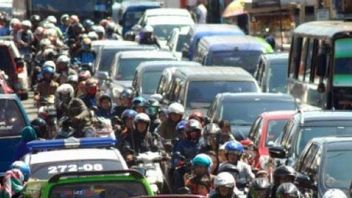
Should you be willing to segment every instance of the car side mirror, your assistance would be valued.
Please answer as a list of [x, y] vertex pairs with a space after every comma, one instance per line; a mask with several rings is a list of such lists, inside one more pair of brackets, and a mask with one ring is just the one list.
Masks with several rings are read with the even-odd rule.
[[287, 155], [285, 149], [283, 147], [277, 146], [271, 146], [273, 147], [269, 147], [269, 152], [271, 157], [274, 158], [286, 158]]
[[309, 188], [315, 190], [316, 190], [317, 186], [316, 185], [311, 179], [309, 176], [301, 173], [297, 173], [299, 174], [296, 177], [296, 181], [298, 185], [304, 188]]
[[109, 75], [108, 72], [104, 71], [97, 71], [95, 75], [95, 77], [99, 79], [100, 80], [108, 80], [109, 79]]

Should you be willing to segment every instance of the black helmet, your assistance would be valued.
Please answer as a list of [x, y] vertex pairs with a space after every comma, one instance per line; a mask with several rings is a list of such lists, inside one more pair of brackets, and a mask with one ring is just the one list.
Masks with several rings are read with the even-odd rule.
[[[276, 169], [273, 174], [274, 178], [275, 185], [278, 185], [284, 182], [288, 182], [290, 181], [293, 182], [296, 176], [296, 172], [292, 167], [288, 166], [281, 166], [277, 168]], [[281, 181], [283, 178], [285, 181]], [[287, 179], [288, 181], [286, 181]]]
[[133, 90], [129, 88], [126, 88], [121, 92], [120, 97], [123, 98], [127, 98], [132, 99], [134, 94], [133, 95]]
[[251, 198], [268, 198], [270, 194], [271, 190], [271, 185], [267, 178], [256, 178], [253, 182], [250, 187], [250, 192]]
[[30, 21], [33, 23], [37, 23], [41, 22], [41, 17], [38, 15], [33, 15], [30, 17]]
[[106, 94], [105, 94], [99, 97], [99, 102], [100, 104], [103, 100], [107, 100], [111, 103], [112, 103], [112, 99], [110, 95]]
[[234, 165], [230, 163], [226, 163], [222, 165], [218, 168], [218, 173], [224, 172], [228, 172], [229, 173], [236, 179], [238, 178], [239, 170], [236, 165]]
[[278, 188], [276, 192], [276, 198], [298, 198], [300, 197], [300, 193], [298, 189], [294, 184], [290, 183], [282, 183]]
[[31, 126], [33, 127], [37, 134], [38, 138], [43, 138], [47, 136], [45, 134], [49, 133], [48, 132], [48, 126], [45, 120], [41, 118], [37, 118], [31, 121]]
[[91, 19], [87, 19], [83, 21], [83, 24], [82, 24], [86, 31], [90, 31], [92, 28], [94, 24], [94, 23]]

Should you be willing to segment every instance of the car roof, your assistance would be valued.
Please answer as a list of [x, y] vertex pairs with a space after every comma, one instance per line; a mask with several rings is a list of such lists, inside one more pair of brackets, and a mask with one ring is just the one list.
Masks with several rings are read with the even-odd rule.
[[56, 150], [44, 151], [32, 154], [31, 153], [30, 159], [30, 163], [33, 164], [52, 162], [72, 161], [73, 160], [94, 160], [98, 159], [107, 160], [116, 160], [120, 159], [121, 160], [117, 149], [102, 149], [92, 148], [88, 148], [86, 149], [70, 149]]
[[291, 96], [287, 94], [277, 93], [220, 93], [215, 97], [222, 101], [247, 101], [250, 99], [256, 100], [261, 99], [259, 100], [278, 101], [290, 101], [294, 102], [294, 98]]
[[92, 41], [92, 46], [108, 46], [123, 45], [123, 46], [128, 45], [137, 45], [137, 43], [135, 42], [130, 41], [114, 40], [95, 40], [97, 41]]
[[146, 13], [144, 13], [146, 17], [159, 16], [182, 16], [191, 17], [190, 13], [186, 9], [174, 8], [156, 8], [152, 9], [149, 9], [144, 12]]
[[191, 31], [195, 34], [200, 34], [203, 32], [234, 32], [239, 34], [240, 35], [244, 35], [243, 31], [236, 25], [224, 24], [197, 24], [191, 27]]
[[312, 139], [311, 142], [311, 143], [315, 143], [327, 147], [327, 150], [337, 150], [344, 149], [351, 150], [352, 137], [346, 136], [328, 136], [326, 137], [317, 137]]
[[212, 50], [216, 51], [220, 50], [221, 51], [227, 51], [240, 50], [238, 51], [247, 50], [260, 51], [265, 52], [267, 46], [266, 46], [261, 42], [260, 42], [258, 38], [250, 36], [236, 36], [230, 35], [222, 36], [224, 35], [220, 36], [207, 36], [202, 38], [200, 42], [201, 43], [209, 48], [209, 51], [213, 51]]
[[218, 66], [212, 67], [214, 66], [210, 67], [186, 67], [176, 68], [175, 74], [185, 76], [190, 79], [195, 80], [208, 80], [235, 81], [253, 81], [254, 79], [251, 74], [250, 74], [245, 70], [243, 68], [237, 67], [224, 67]]
[[287, 52], [280, 52], [276, 53], [266, 54], [261, 55], [264, 56], [267, 60], [271, 61], [273, 60], [284, 59], [288, 59], [289, 57], [289, 53]]
[[325, 37], [329, 38], [334, 36], [339, 33], [341, 33], [352, 32], [352, 22], [340, 21], [314, 21], [310, 22], [304, 23], [298, 26], [294, 31], [295, 34], [306, 35], [315, 35], [318, 37]]
[[15, 94], [0, 94], [0, 99], [10, 99], [19, 101], [19, 99], [17, 95]]
[[123, 1], [121, 5], [121, 8], [122, 6], [124, 12], [131, 9], [141, 7], [147, 7], [156, 8], [160, 7], [160, 2], [154, 1], [149, 1], [143, 0], [145, 1], [132, 0], [128, 0], [130, 1]]
[[261, 115], [261, 117], [269, 119], [289, 119], [289, 118], [293, 117], [293, 115], [297, 112], [295, 111], [271, 111], [269, 112], [263, 112]]
[[140, 49], [144, 48], [157, 49], [154, 46], [150, 45], [138, 45], [137, 43], [133, 42], [128, 42], [128, 43], [120, 45], [107, 45], [103, 46], [103, 50], [117, 49], [126, 48], [133, 48]]
[[147, 22], [148, 25], [184, 25], [193, 25], [194, 23], [193, 19], [192, 18], [188, 18], [177, 16], [166, 16], [168, 17], [163, 16], [159, 16], [157, 17], [153, 17], [148, 19]]
[[168, 51], [160, 51], [156, 50], [148, 51], [140, 51], [136, 50], [138, 51], [126, 51], [120, 52], [116, 55], [120, 57], [118, 58], [129, 59], [147, 58], [151, 58], [170, 59], [176, 59], [172, 53]]
[[352, 121], [352, 112], [344, 111], [299, 111], [301, 112], [296, 113], [301, 115], [301, 123], [313, 121], [339, 121], [337, 120], [346, 121]]
[[145, 61], [139, 64], [139, 65], [136, 69], [137, 72], [140, 72], [146, 70], [158, 70], [167, 67], [172, 67], [191, 66], [202, 66], [200, 63], [191, 61], [181, 61], [173, 60], [167, 61], [164, 60], [160, 61]]

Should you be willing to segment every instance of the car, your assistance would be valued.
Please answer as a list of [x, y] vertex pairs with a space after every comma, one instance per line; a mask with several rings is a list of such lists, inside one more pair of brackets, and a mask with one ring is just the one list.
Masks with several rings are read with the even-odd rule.
[[263, 92], [270, 92], [275, 93], [279, 92], [283, 93], [287, 93], [287, 84], [288, 62], [288, 53], [284, 52], [279, 53], [267, 54], [262, 54], [261, 56], [255, 72], [254, 71], [254, 76], [257, 81]]
[[311, 139], [316, 137], [335, 136], [352, 136], [352, 112], [336, 111], [298, 111], [293, 117], [286, 125], [279, 145], [269, 148], [270, 155], [275, 158], [284, 159], [277, 162], [284, 163], [292, 166], [300, 155], [303, 149], [306, 145]]
[[298, 173], [296, 181], [301, 188], [311, 197], [321, 198], [328, 189], [339, 189], [345, 192], [346, 196], [350, 194], [350, 188], [352, 175], [348, 164], [352, 164], [352, 152], [351, 147], [352, 141], [352, 137], [337, 137], [332, 136], [328, 137], [313, 138], [306, 146], [299, 157], [295, 166], [295, 169]]
[[21, 139], [21, 132], [24, 127], [30, 126], [30, 122], [27, 114], [21, 102], [18, 97], [14, 94], [0, 94], [0, 151], [1, 155], [0, 160], [0, 176], [2, 176], [8, 169], [13, 160], [17, 147]]
[[172, 61], [177, 59], [173, 55], [173, 54], [167, 51], [160, 51], [154, 50], [150, 51], [126, 51], [116, 54], [113, 62], [111, 68], [112, 68], [111, 77], [115, 86], [132, 87], [132, 82], [137, 66], [141, 63], [145, 61], [168, 60]]
[[270, 156], [268, 147], [274, 145], [275, 140], [281, 135], [286, 124], [292, 117], [296, 111], [273, 111], [269, 112], [265, 112], [259, 115], [252, 125], [249, 133], [248, 138], [254, 143], [255, 147], [256, 156], [253, 156], [254, 162], [254, 167], [260, 169], [268, 168], [267, 164], [269, 161]]
[[111, 75], [111, 70], [110, 66], [111, 66], [116, 53], [123, 51], [140, 50], [152, 50], [157, 49], [153, 46], [149, 45], [139, 45], [135, 42], [127, 41], [118, 41], [116, 42], [112, 42], [113, 44], [112, 45], [108, 44], [106, 44], [100, 47], [99, 51], [98, 51], [96, 60], [94, 64], [94, 71], [99, 72], [107, 72]]
[[10, 94], [14, 93], [13, 89], [10, 86], [7, 81], [8, 80], [8, 76], [5, 74], [6, 73], [0, 70], [0, 94]]
[[173, 73], [169, 82], [168, 76], [162, 76], [159, 83], [157, 94], [160, 94], [162, 98], [161, 103], [164, 107], [174, 102], [179, 102], [185, 107], [186, 115], [189, 115], [190, 112], [197, 109], [205, 114], [216, 94], [224, 92], [259, 92], [260, 90], [254, 78], [247, 72], [241, 68], [237, 67], [178, 67]]
[[148, 99], [151, 95], [156, 93], [157, 88], [160, 78], [161, 75], [164, 69], [172, 67], [183, 67], [201, 66], [200, 64], [195, 62], [189, 61], [145, 61], [138, 65], [136, 69], [135, 75], [132, 84], [137, 96], [142, 96]]
[[171, 52], [174, 53], [178, 60], [182, 60], [182, 49], [185, 43], [186, 43], [187, 35], [190, 30], [190, 27], [182, 27], [180, 28], [175, 28], [172, 32], [170, 37], [166, 45]]
[[245, 34], [239, 27], [235, 25], [221, 24], [198, 24], [191, 26], [191, 28], [187, 35], [187, 39], [185, 44], [183, 48], [183, 56], [184, 58], [188, 58], [189, 60], [193, 60], [195, 52], [198, 47], [198, 44], [201, 39], [202, 38], [206, 36], [225, 35], [245, 35]]
[[148, 26], [152, 26], [154, 30], [153, 33], [158, 39], [161, 46], [166, 46], [166, 43], [173, 30], [176, 28], [189, 27], [195, 24], [192, 18], [190, 13], [186, 9], [168, 8], [160, 8], [158, 9], [150, 9], [145, 11], [144, 16], [140, 20], [138, 24], [142, 27]]
[[252, 36], [224, 35], [216, 36], [203, 37], [200, 41], [196, 50], [193, 60], [197, 62], [201, 63], [206, 66], [220, 65], [229, 66], [236, 66], [241, 67], [248, 71], [249, 73], [253, 74], [259, 61], [260, 55], [264, 53], [272, 53], [273, 50], [269, 44], [257, 38]]
[[24, 195], [30, 197], [37, 195], [44, 198], [57, 197], [77, 197], [79, 193], [79, 197], [130, 197], [149, 196], [153, 196], [154, 194], [146, 178], [138, 172], [134, 170], [116, 170], [114, 171], [98, 171], [76, 172], [69, 172], [53, 175], [39, 190], [27, 185], [24, 190]]
[[4, 40], [0, 39], [0, 57], [2, 57], [0, 60], [0, 70], [4, 71], [8, 78], [9, 85], [11, 85], [11, 87], [19, 97], [23, 100], [27, 99], [28, 97], [29, 85], [29, 79], [27, 71], [27, 67], [25, 62], [21, 56], [17, 48], [12, 40]]
[[228, 120], [231, 125], [231, 129], [234, 136], [241, 140], [246, 139], [248, 135], [253, 122], [254, 122], [258, 115], [264, 112], [270, 111], [293, 110], [297, 110], [297, 105], [295, 101], [292, 96], [285, 94], [261, 93], [219, 93], [214, 99], [210, 108], [209, 107], [208, 116], [211, 122], [217, 123], [223, 120]]

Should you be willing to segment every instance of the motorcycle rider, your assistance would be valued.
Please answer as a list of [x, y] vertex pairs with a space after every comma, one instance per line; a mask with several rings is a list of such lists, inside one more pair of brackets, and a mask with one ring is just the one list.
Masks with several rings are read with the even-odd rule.
[[140, 96], [133, 98], [132, 102], [132, 106], [135, 111], [139, 113], [145, 113], [147, 105], [147, 100], [144, 98]]
[[244, 153], [244, 149], [242, 145], [239, 142], [235, 141], [228, 141], [225, 145], [225, 153], [227, 161], [224, 163], [220, 165], [219, 170], [228, 163], [236, 166], [239, 172], [238, 175], [237, 182], [244, 185], [247, 184], [252, 181], [255, 177], [250, 166], [241, 160], [242, 154]]
[[114, 115], [113, 116], [113, 111], [114, 107], [113, 106], [111, 97], [109, 95], [103, 94], [105, 95], [100, 96], [99, 101], [98, 110], [97, 108], [96, 116], [101, 117], [108, 118], [106, 119], [111, 119]]
[[159, 106], [160, 108], [159, 101], [157, 100], [152, 98], [148, 100], [148, 104], [147, 107], [146, 112], [151, 119], [151, 122], [150, 131], [154, 132], [157, 127], [159, 126], [161, 121], [160, 120], [158, 116]]
[[199, 121], [202, 125], [204, 128], [205, 124], [205, 117], [203, 113], [199, 111], [195, 111], [193, 112], [192, 112], [188, 118], [189, 120], [191, 119], [195, 119]]
[[143, 29], [140, 34], [139, 43], [139, 44], [154, 45], [155, 45], [160, 48], [160, 45], [157, 39], [154, 35], [153, 32], [154, 30], [152, 26], [148, 25], [146, 25]]
[[85, 104], [89, 109], [97, 109], [97, 100], [96, 100], [98, 89], [98, 82], [96, 79], [92, 78], [91, 78], [87, 80], [85, 84], [85, 92], [84, 94], [80, 96], [80, 98]]
[[17, 197], [21, 197], [21, 193], [24, 187], [25, 182], [28, 181], [29, 176], [31, 171], [30, 172], [30, 167], [25, 163], [22, 161], [16, 161], [14, 162], [13, 162], [10, 168], [4, 175], [2, 182], [3, 186], [0, 190], [0, 197], [5, 198]]
[[58, 115], [67, 116], [69, 122], [74, 131], [74, 136], [78, 138], [81, 137], [90, 137], [94, 136], [94, 132], [91, 126], [91, 119], [89, 111], [87, 107], [81, 99], [74, 97], [74, 91], [73, 87], [69, 84], [63, 84], [56, 90], [56, 107], [58, 111]]
[[14, 156], [14, 161], [20, 160], [24, 156], [30, 152], [29, 148], [27, 147], [27, 143], [34, 140], [38, 139], [36, 131], [30, 126], [26, 126], [28, 127], [24, 127], [21, 133], [21, 139], [18, 145], [17, 144], [16, 152]]
[[86, 37], [82, 40], [81, 44], [81, 48], [78, 52], [76, 57], [74, 58], [76, 59], [81, 63], [79, 64], [85, 65], [89, 65], [93, 63], [95, 61], [96, 57], [96, 53], [91, 48], [91, 42], [90, 38]]
[[181, 121], [185, 110], [182, 104], [178, 103], [175, 102], [175, 103], [170, 104], [167, 111], [168, 113], [168, 117], [166, 121], [162, 122], [159, 128], [158, 127], [158, 132], [162, 138], [166, 140], [170, 140], [175, 139], [177, 135], [175, 131], [177, 125], [179, 121]]
[[283, 165], [275, 169], [274, 173], [273, 174], [274, 183], [272, 193], [271, 198], [277, 198], [275, 194], [279, 186], [283, 183], [289, 182], [290, 183], [294, 183], [296, 176], [296, 172], [292, 167]]
[[325, 192], [322, 198], [347, 198], [346, 194], [341, 190], [339, 189], [329, 189], [329, 190]]
[[60, 84], [67, 83], [68, 79], [68, 76], [73, 75], [77, 75], [77, 72], [74, 70], [70, 68], [70, 57], [64, 54], [58, 57], [56, 61], [56, 70], [59, 76], [58, 79], [58, 83]]
[[59, 84], [53, 80], [54, 78], [55, 69], [52, 67], [56, 64], [51, 61], [46, 61], [48, 62], [44, 63], [42, 71], [43, 79], [40, 83], [38, 83], [36, 90], [34, 94], [34, 100], [37, 101], [37, 105], [40, 101], [40, 99], [46, 98], [50, 96], [55, 94], [57, 87], [58, 89]]
[[221, 172], [223, 173], [219, 173], [215, 178], [214, 182], [215, 192], [214, 194], [209, 197], [211, 198], [238, 198], [234, 191], [235, 191], [235, 179], [231, 174], [226, 172]]
[[276, 196], [274, 197], [279, 198], [300, 198], [302, 197], [300, 192], [296, 186], [292, 183], [288, 183], [288, 182], [286, 183], [282, 183], [277, 189], [275, 193]]
[[256, 178], [252, 183], [250, 187], [249, 192], [247, 198], [270, 198], [271, 190], [271, 185], [267, 178]]
[[120, 134], [116, 135], [116, 137], [120, 137], [120, 139], [122, 139], [126, 138], [128, 134], [132, 133], [132, 132], [134, 128], [133, 123], [134, 119], [137, 114], [137, 112], [131, 109], [127, 109], [122, 113], [121, 117], [123, 125], [122, 124]]
[[36, 136], [37, 134], [38, 139], [47, 139], [48, 137], [48, 127], [47, 123], [44, 119], [40, 118], [37, 118], [31, 121], [31, 126], [36, 132]]
[[106, 29], [106, 39], [113, 40], [119, 40], [119, 37], [117, 33], [116, 35], [116, 26], [117, 26], [114, 22], [110, 21], [111, 22], [108, 22], [105, 29]]
[[127, 109], [131, 108], [133, 95], [133, 91], [129, 88], [125, 88], [121, 93], [119, 97], [119, 101], [116, 103], [118, 104], [114, 109], [114, 115], [121, 117], [121, 114]]

